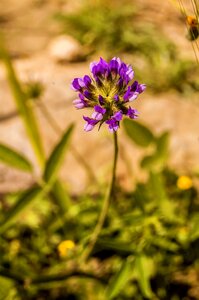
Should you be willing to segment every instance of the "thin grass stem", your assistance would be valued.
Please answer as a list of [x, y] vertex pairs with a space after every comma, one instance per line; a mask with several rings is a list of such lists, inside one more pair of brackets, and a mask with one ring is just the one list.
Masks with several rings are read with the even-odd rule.
[[109, 207], [112, 199], [114, 199], [115, 195], [115, 190], [116, 172], [118, 153], [118, 149], [117, 132], [114, 131], [114, 155], [112, 172], [112, 176], [109, 188], [104, 200], [99, 218], [95, 228], [91, 237], [88, 245], [86, 249], [83, 253], [81, 258], [84, 263], [89, 257], [96, 243], [102, 229], [107, 216]]

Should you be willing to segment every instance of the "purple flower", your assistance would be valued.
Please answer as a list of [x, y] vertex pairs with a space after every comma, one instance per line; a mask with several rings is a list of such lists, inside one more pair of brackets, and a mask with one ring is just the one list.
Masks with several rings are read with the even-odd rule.
[[126, 93], [125, 93], [123, 98], [125, 102], [132, 101], [136, 99], [139, 95], [140, 94], [145, 90], [146, 86], [145, 84], [140, 84], [136, 81], [134, 81], [134, 83], [130, 86], [128, 86]]
[[126, 115], [130, 117], [128, 118], [134, 119], [138, 118], [138, 111], [136, 109], [132, 109], [130, 106], [127, 111]]
[[87, 106], [87, 102], [82, 94], [79, 94], [79, 99], [74, 100], [73, 102], [74, 106], [78, 109], [81, 109]]
[[126, 108], [126, 103], [134, 100], [145, 90], [146, 86], [145, 84], [139, 84], [136, 80], [130, 84], [134, 77], [134, 72], [131, 66], [126, 64], [119, 59], [121, 58], [114, 57], [108, 62], [101, 58], [100, 58], [99, 62], [92, 62], [90, 65], [92, 76], [86, 75], [82, 78], [76, 78], [73, 80], [71, 85], [72, 89], [79, 93], [79, 98], [73, 101], [74, 106], [78, 109], [81, 109], [86, 107], [94, 109], [90, 117], [86, 116], [83, 117], [86, 122], [84, 129], [88, 131], [92, 130], [99, 123], [99, 127], [104, 123], [108, 125], [109, 130], [113, 132], [118, 130], [121, 121], [124, 115], [132, 119], [136, 119], [138, 116], [138, 111], [130, 107]]
[[115, 113], [110, 119], [106, 121], [107, 122], [105, 123], [109, 125], [109, 129], [111, 132], [116, 131], [117, 131], [117, 130], [119, 127], [119, 123], [122, 119], [123, 115], [122, 111], [119, 111]]
[[102, 106], [98, 106], [98, 105], [94, 107], [95, 112], [93, 112], [92, 117], [94, 119], [99, 121], [103, 119], [103, 115], [106, 113], [106, 109], [101, 107]]
[[110, 62], [109, 65], [110, 72], [115, 73], [117, 76], [118, 72], [119, 64], [117, 60], [113, 58]]
[[87, 131], [91, 131], [98, 122], [99, 121], [85, 116], [83, 116], [84, 120], [87, 122], [84, 127], [84, 130]]
[[84, 79], [79, 78], [75, 78], [72, 83], [72, 87], [71, 85], [72, 89], [74, 89], [76, 91], [81, 91], [84, 86], [85, 88], [85, 84], [83, 80]]
[[91, 82], [92, 82], [90, 77], [87, 75], [85, 75], [83, 79], [83, 81], [86, 87], [88, 88], [91, 84]]

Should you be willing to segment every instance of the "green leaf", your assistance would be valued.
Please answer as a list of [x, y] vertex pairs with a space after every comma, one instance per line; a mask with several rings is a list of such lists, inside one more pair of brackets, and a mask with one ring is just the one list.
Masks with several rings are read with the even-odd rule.
[[9, 296], [10, 296], [13, 286], [13, 285], [12, 281], [8, 279], [1, 276], [0, 277], [0, 300], [11, 299]]
[[1, 144], [0, 145], [0, 161], [8, 165], [13, 167], [24, 171], [31, 172], [32, 170], [32, 166], [30, 162], [23, 156], [14, 150], [5, 145]]
[[52, 189], [51, 194], [51, 195], [53, 198], [57, 203], [59, 207], [62, 214], [64, 215], [68, 210], [71, 204], [71, 200], [68, 192], [64, 186], [62, 182], [58, 181], [55, 181], [55, 182]]
[[168, 157], [169, 139], [169, 132], [164, 132], [161, 136], [156, 139], [156, 159], [157, 163], [163, 167]]
[[15, 205], [5, 214], [4, 219], [1, 223], [0, 226], [0, 233], [3, 233], [13, 222], [17, 220], [24, 211], [34, 200], [38, 199], [38, 197], [42, 197], [44, 193], [44, 189], [43, 191], [40, 187], [36, 186], [31, 188], [21, 195], [19, 199]]
[[43, 166], [45, 158], [42, 144], [36, 118], [33, 110], [24, 92], [21, 84], [18, 78], [14, 68], [8, 52], [4, 44], [4, 40], [2, 35], [0, 32], [0, 55], [4, 64], [6, 69], [8, 82], [10, 86], [17, 108], [23, 120], [26, 130], [28, 136], [37, 157], [42, 167]]
[[128, 243], [126, 243], [122, 241], [118, 240], [114, 241], [113, 239], [103, 238], [104, 239], [99, 238], [96, 243], [94, 250], [94, 252], [97, 252], [99, 250], [113, 250], [118, 254], [130, 255], [134, 253], [135, 252], [135, 248], [133, 248], [133, 246]]
[[116, 297], [120, 292], [125, 285], [131, 277], [132, 273], [133, 264], [132, 257], [128, 257], [123, 263], [119, 271], [114, 277], [111, 281], [107, 288], [106, 293], [106, 299], [109, 300], [110, 300]]
[[168, 198], [163, 178], [161, 173], [151, 172], [150, 171], [150, 176], [149, 180], [150, 188], [153, 193], [153, 197], [154, 199], [157, 203], [161, 212], [161, 214], [167, 218], [167, 220], [172, 220], [173, 222], [177, 221], [178, 217], [175, 212], [176, 208], [176, 203], [170, 199]]
[[169, 137], [169, 133], [167, 130], [166, 132], [162, 133], [162, 135], [156, 139], [157, 148], [157, 152], [160, 153], [160, 156], [166, 155], [168, 150]]
[[154, 141], [154, 136], [152, 132], [146, 127], [142, 124], [137, 122], [138, 121], [134, 121], [127, 119], [125, 119], [123, 123], [124, 125], [125, 130], [127, 134], [138, 146], [145, 147], [150, 146], [148, 145]]
[[149, 155], [144, 157], [141, 162], [141, 164], [140, 164], [142, 168], [149, 170], [152, 169], [156, 169], [156, 167], [157, 159], [156, 154], [152, 154], [154, 155]]
[[171, 241], [164, 236], [165, 237], [160, 237], [156, 236], [152, 241], [152, 244], [159, 247], [159, 248], [167, 250], [172, 252], [176, 252], [179, 248], [179, 245], [178, 247], [177, 243]]
[[168, 152], [169, 138], [169, 134], [168, 132], [164, 132], [160, 137], [156, 138], [155, 142], [156, 144], [156, 149], [154, 154], [147, 156], [144, 157], [141, 162], [141, 167], [142, 167], [149, 170], [151, 169], [155, 170], [159, 170], [163, 168], [168, 157]]
[[161, 174], [156, 172], [150, 172], [149, 182], [149, 186], [152, 192], [153, 192], [153, 196], [158, 202], [159, 203], [163, 202], [168, 199], [166, 191], [164, 184], [164, 181]]
[[144, 255], [140, 255], [136, 257], [135, 263], [135, 267], [138, 278], [138, 282], [143, 295], [145, 297], [149, 299], [151, 299], [153, 295], [150, 284], [150, 275], [149, 267], [147, 259]]
[[64, 158], [65, 152], [68, 145], [69, 139], [73, 130], [74, 126], [74, 124], [71, 124], [61, 138], [61, 139], [55, 147], [50, 156], [46, 164], [43, 177], [45, 182], [49, 184], [52, 184], [56, 180], [58, 172]]
[[190, 231], [189, 235], [190, 241], [193, 241], [199, 238], [199, 213], [195, 213], [191, 218], [189, 226], [190, 226]]

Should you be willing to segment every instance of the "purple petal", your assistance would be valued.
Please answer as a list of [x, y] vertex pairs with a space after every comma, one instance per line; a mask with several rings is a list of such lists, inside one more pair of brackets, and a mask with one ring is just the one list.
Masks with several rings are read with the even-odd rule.
[[129, 100], [130, 95], [131, 91], [131, 89], [129, 85], [127, 89], [127, 90], [124, 95], [123, 98], [125, 102], [128, 102]]
[[85, 88], [85, 84], [82, 78], [76, 78], [72, 81], [71, 88], [76, 91], [80, 91], [84, 86]]
[[84, 125], [84, 129], [86, 132], [91, 131], [94, 127], [95, 126], [88, 123], [87, 123]]
[[138, 91], [139, 86], [138, 81], [134, 81], [132, 85], [130, 87], [132, 92], [135, 91], [133, 92]]
[[113, 118], [117, 121], [121, 121], [123, 116], [123, 115], [122, 111], [119, 111], [115, 113], [112, 118]]
[[79, 98], [83, 101], [84, 101], [84, 95], [80, 93], [79, 94]]
[[125, 102], [132, 101], [136, 99], [140, 93], [141, 93], [145, 90], [146, 86], [145, 84], [140, 84], [136, 81], [135, 80], [131, 86], [128, 86], [127, 90], [124, 95], [123, 98]]
[[116, 74], [118, 73], [119, 65], [117, 60], [116, 59], [112, 59], [109, 64], [109, 67], [110, 71]]
[[98, 106], [94, 106], [94, 108], [95, 112], [93, 112], [92, 117], [92, 118], [97, 120], [99, 121], [103, 119], [103, 115], [106, 113], [106, 109], [102, 108], [103, 107], [96, 105]]
[[117, 94], [113, 97], [116, 102], [120, 101], [119, 100], [119, 95]]
[[92, 100], [92, 95], [89, 91], [85, 90], [83, 94], [87, 99]]
[[91, 78], [87, 75], [85, 75], [83, 79], [84, 83], [87, 88], [90, 86], [91, 82]]
[[108, 63], [103, 59], [101, 57], [98, 63], [94, 62], [90, 64], [90, 68], [93, 75], [96, 80], [101, 77], [106, 75], [107, 77], [109, 74], [109, 67]]
[[104, 70], [108, 70], [109, 65], [104, 59], [100, 57], [100, 59], [99, 63], [103, 68]]
[[137, 89], [139, 89], [139, 93], [142, 93], [146, 88], [146, 84], [139, 84], [139, 88]]
[[92, 114], [92, 118], [99, 121], [103, 119], [103, 115], [102, 114], [97, 112], [93, 112]]
[[105, 114], [106, 113], [106, 109], [98, 105], [94, 106], [94, 108], [95, 112], [102, 113], [100, 114]]
[[74, 100], [73, 102], [74, 106], [78, 109], [81, 109], [87, 106], [88, 106], [87, 101], [86, 102], [84, 97], [80, 92], [79, 94], [79, 99]]
[[103, 105], [104, 103], [104, 99], [100, 94], [98, 98], [100, 105]]
[[75, 108], [80, 109], [81, 109], [85, 107], [85, 103], [79, 99], [77, 99], [73, 101], [73, 103], [75, 107]]
[[139, 112], [135, 109], [131, 109], [133, 108], [129, 107], [126, 114], [129, 118], [134, 119], [138, 118], [138, 114]]
[[87, 131], [91, 131], [94, 127], [99, 121], [85, 116], [83, 116], [83, 119], [87, 122], [84, 127], [84, 130]]
[[115, 120], [117, 119], [111, 118], [110, 119], [106, 121], [106, 125], [107, 123], [109, 125], [109, 129], [111, 132], [116, 131], [117, 131], [117, 130], [119, 127], [119, 122], [117, 121]]
[[111, 60], [116, 60], [118, 64], [118, 68], [121, 66], [122, 62], [120, 59], [121, 58], [115, 57]]
[[131, 67], [129, 67], [127, 73], [126, 71], [126, 75], [129, 77], [129, 81], [132, 80], [134, 76], [134, 72]]
[[120, 77], [117, 83], [117, 84], [120, 90], [123, 86], [127, 85], [126, 84], [122, 78]]
[[139, 94], [138, 92], [136, 92], [132, 93], [132, 94], [129, 98], [130, 103], [131, 102], [136, 99], [137, 99], [137, 98]]
[[116, 131], [117, 131], [117, 130], [119, 127], [119, 121], [121, 121], [123, 116], [123, 115], [122, 111], [119, 111], [115, 113], [110, 119], [106, 121], [106, 125], [107, 124], [109, 125], [109, 129], [111, 132]]

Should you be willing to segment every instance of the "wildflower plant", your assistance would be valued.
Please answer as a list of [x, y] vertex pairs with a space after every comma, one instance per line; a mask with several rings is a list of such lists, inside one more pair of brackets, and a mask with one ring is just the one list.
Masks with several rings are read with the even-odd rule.
[[108, 62], [101, 58], [100, 58], [99, 62], [93, 62], [90, 64], [91, 76], [86, 75], [82, 78], [75, 78], [72, 82], [72, 89], [78, 92], [78, 98], [73, 101], [74, 106], [78, 109], [91, 108], [93, 111], [91, 116], [82, 116], [86, 122], [84, 129], [86, 131], [91, 131], [97, 124], [99, 129], [103, 123], [107, 124], [110, 132], [114, 133], [114, 155], [113, 162], [112, 177], [108, 192], [105, 198], [99, 219], [91, 237], [90, 242], [84, 254], [84, 259], [87, 259], [91, 252], [97, 240], [104, 223], [108, 210], [111, 199], [114, 195], [116, 171], [118, 152], [117, 131], [120, 126], [120, 122], [125, 115], [131, 119], [136, 119], [138, 116], [138, 111], [130, 106], [130, 102], [134, 101], [146, 88], [146, 84], [139, 84], [138, 81], [133, 81], [134, 76], [134, 72], [131, 66], [126, 64], [119, 59], [121, 58], [114, 57]]
[[136, 81], [131, 83], [134, 77], [134, 72], [131, 66], [124, 63], [118, 58], [114, 57], [108, 64], [104, 59], [100, 58], [99, 62], [91, 62], [90, 68], [92, 76], [85, 75], [83, 78], [75, 78], [72, 83], [72, 88], [79, 93], [78, 99], [72, 101], [77, 109], [92, 108], [93, 110], [91, 117], [83, 116], [86, 123], [84, 127], [85, 131], [91, 131], [98, 123], [100, 128], [103, 123], [107, 124], [110, 131], [117, 131], [123, 116], [127, 116], [132, 119], [136, 119], [138, 116], [138, 111], [130, 106], [129, 103], [135, 100], [146, 88], [145, 84], [140, 84]]

